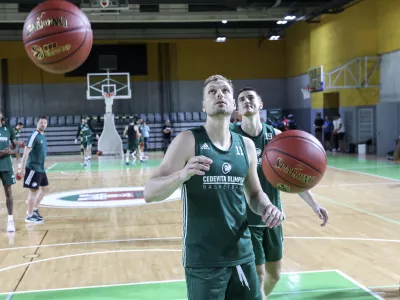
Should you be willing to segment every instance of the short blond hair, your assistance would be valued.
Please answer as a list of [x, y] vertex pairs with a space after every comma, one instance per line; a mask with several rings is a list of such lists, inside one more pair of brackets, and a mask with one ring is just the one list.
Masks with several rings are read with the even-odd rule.
[[227, 82], [231, 88], [233, 93], [234, 89], [233, 84], [231, 80], [221, 75], [213, 75], [209, 77], [205, 80], [203, 87], [204, 89], [210, 82], [214, 81], [218, 81], [218, 80]]

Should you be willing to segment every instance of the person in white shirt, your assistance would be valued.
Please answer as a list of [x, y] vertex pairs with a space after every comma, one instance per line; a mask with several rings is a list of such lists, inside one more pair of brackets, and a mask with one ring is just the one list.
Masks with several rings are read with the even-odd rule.
[[333, 134], [334, 138], [334, 147], [333, 151], [342, 152], [344, 152], [345, 148], [345, 143], [344, 139], [345, 135], [345, 127], [344, 123], [341, 118], [341, 116], [338, 112], [338, 114], [334, 116], [333, 124], [334, 126]]
[[144, 145], [144, 151], [147, 151], [148, 149], [148, 143], [149, 139], [150, 127], [145, 123], [147, 122], [143, 122], [141, 125], [141, 132], [143, 137]]

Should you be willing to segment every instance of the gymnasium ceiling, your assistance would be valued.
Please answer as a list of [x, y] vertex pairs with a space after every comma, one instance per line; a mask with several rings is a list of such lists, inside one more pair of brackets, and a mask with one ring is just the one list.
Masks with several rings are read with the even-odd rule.
[[[283, 29], [300, 20], [315, 22], [321, 14], [333, 14], [340, 13], [349, 6], [364, 0], [233, 0], [98, 0], [69, 0], [81, 8], [87, 15], [91, 22], [95, 37], [104, 38], [111, 34], [123, 39], [123, 35], [128, 35], [134, 38], [140, 38], [144, 32], [152, 38], [162, 37], [164, 33], [171, 37], [186, 38], [190, 37], [201, 38], [217, 35], [232, 37], [250, 37], [259, 36], [266, 37], [277, 34], [283, 35]], [[25, 19], [32, 8], [42, 1], [38, 0], [2, 0], [0, 6], [0, 39], [12, 39], [16, 32], [21, 30]], [[294, 20], [288, 20], [286, 24], [276, 24], [287, 16], [296, 16]], [[109, 1], [109, 6], [105, 9], [100, 6], [100, 1]], [[222, 20], [227, 20], [227, 23], [222, 23]]]

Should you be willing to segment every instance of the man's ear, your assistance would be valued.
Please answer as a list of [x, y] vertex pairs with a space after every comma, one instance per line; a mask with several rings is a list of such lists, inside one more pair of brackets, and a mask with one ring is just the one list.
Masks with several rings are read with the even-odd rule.
[[205, 108], [204, 101], [202, 103], [202, 111], [205, 112]]

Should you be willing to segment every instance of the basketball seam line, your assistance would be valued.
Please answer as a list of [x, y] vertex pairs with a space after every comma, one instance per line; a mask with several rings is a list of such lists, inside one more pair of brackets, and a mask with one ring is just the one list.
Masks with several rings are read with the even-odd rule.
[[[280, 175], [274, 168], [273, 166], [274, 164], [271, 165], [271, 161], [269, 159], [267, 155], [268, 164], [270, 165], [270, 166], [273, 172], [281, 179], [287, 183], [288, 183], [302, 189], [305, 187], [303, 186], [298, 185], [294, 183], [293, 183], [287, 179], [281, 176]], [[296, 193], [298, 193], [297, 191]], [[267, 179], [268, 181], [268, 178]]]
[[284, 152], [281, 150], [277, 148], [269, 148], [268, 147], [267, 152], [271, 150], [273, 150], [282, 154], [284, 154], [300, 162], [305, 165], [306, 165], [310, 168], [314, 170], [318, 173], [323, 176], [325, 174], [323, 173], [319, 170], [318, 170], [311, 166], [307, 163], [306, 163], [302, 160], [285, 152]]
[[[45, 35], [27, 42], [24, 42], [24, 46], [28, 45], [29, 44], [36, 42], [42, 39], [47, 38], [47, 37], [56, 35], [65, 33], [77, 31], [83, 29], [87, 29], [86, 27], [82, 26], [80, 27], [78, 27], [70, 28], [66, 30], [59, 32], [57, 32]], [[84, 31], [87, 32], [87, 30]]]
[[326, 158], [326, 153], [325, 149], [322, 148], [317, 144], [313, 142], [306, 138], [297, 136], [292, 136], [278, 137], [280, 136], [278, 135], [275, 136], [280, 138], [275, 139], [277, 140], [273, 140], [267, 145], [270, 145], [279, 140], [283, 139], [292, 138], [296, 138], [304, 140], [311, 142], [313, 143], [311, 144], [316, 144], [318, 149], [322, 151], [321, 152], [325, 155]]

